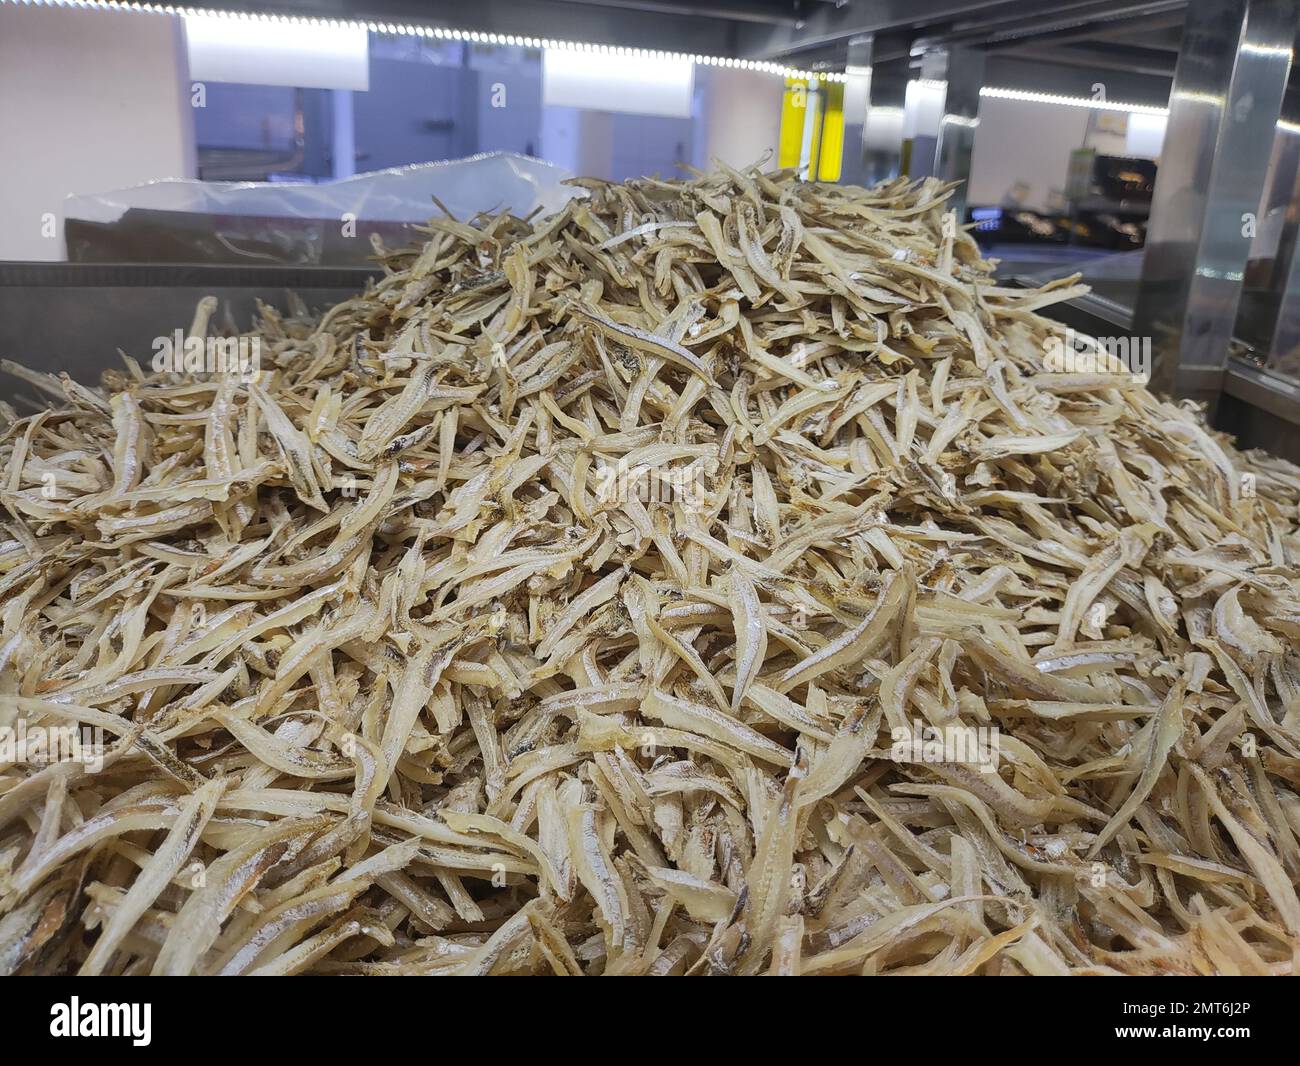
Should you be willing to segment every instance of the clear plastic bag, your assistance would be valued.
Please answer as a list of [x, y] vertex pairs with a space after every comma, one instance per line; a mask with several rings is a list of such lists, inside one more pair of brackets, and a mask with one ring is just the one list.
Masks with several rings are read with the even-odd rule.
[[581, 191], [561, 183], [572, 174], [552, 164], [513, 153], [493, 152], [461, 159], [408, 165], [321, 184], [238, 183], [164, 180], [99, 194], [71, 196], [65, 201], [65, 229], [69, 260], [81, 262], [163, 262], [320, 265], [364, 265], [371, 254], [370, 234], [378, 234], [388, 245], [401, 244], [410, 238], [405, 226], [441, 214], [433, 198], [460, 220], [479, 213], [506, 210], [520, 216], [555, 211]]

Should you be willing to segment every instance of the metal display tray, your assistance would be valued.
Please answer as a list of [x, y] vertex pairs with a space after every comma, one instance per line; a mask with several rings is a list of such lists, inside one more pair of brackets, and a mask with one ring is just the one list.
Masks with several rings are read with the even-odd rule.
[[[291, 291], [310, 307], [322, 309], [363, 290], [368, 280], [381, 276], [380, 269], [266, 266], [22, 263], [0, 263], [0, 356], [42, 370], [67, 373], [84, 383], [96, 383], [102, 370], [118, 364], [118, 349], [145, 363], [152, 354], [155, 339], [190, 324], [198, 300], [210, 294], [219, 299], [216, 323], [228, 316], [240, 330], [250, 327], [258, 299], [285, 312]], [[1218, 379], [1205, 385], [1222, 393], [1215, 423], [1246, 447], [1257, 447], [1300, 462], [1300, 383], [1266, 369], [1247, 358], [1233, 356]], [[1092, 336], [1131, 329], [1132, 314], [1121, 288], [1095, 293], [1046, 309], [1052, 317]], [[0, 397], [12, 396], [20, 383], [0, 375]], [[1012, 277], [1012, 282], [1041, 285], [1042, 277]]]
[[[288, 311], [290, 290], [311, 308], [326, 308], [363, 290], [368, 280], [382, 275], [380, 269], [350, 268], [203, 265], [26, 263], [0, 263], [0, 356], [46, 372], [66, 372], [83, 383], [96, 384], [102, 370], [119, 364], [118, 349], [146, 365], [153, 353], [155, 339], [190, 325], [198, 301], [209, 294], [220, 301], [212, 322], [222, 323], [227, 315], [239, 331], [250, 328], [259, 300], [282, 311]], [[13, 378], [0, 379], [0, 398], [14, 392]]]

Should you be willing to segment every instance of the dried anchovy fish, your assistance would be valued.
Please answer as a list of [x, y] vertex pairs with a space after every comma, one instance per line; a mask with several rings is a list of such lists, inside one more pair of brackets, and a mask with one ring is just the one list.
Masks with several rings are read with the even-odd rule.
[[[867, 190], [726, 170], [685, 181], [580, 182], [588, 195], [535, 224], [504, 215], [430, 221], [416, 247], [377, 250], [384, 278], [321, 316], [261, 309], [257, 377], [149, 374], [131, 360], [98, 390], [6, 365], [61, 405], [22, 419], [6, 404], [0, 463], [0, 725], [11, 739], [93, 728], [102, 764], [12, 746], [0, 754], [0, 972], [133, 974], [1294, 973], [1300, 940], [1300, 469], [1233, 445], [1114, 367], [1067, 373], [1048, 358], [1058, 328], [1036, 311], [1082, 291], [1072, 278], [1035, 291], [1000, 288], [970, 238], [950, 223], [943, 184], [895, 182]], [[206, 300], [189, 331], [202, 337], [215, 304]]]

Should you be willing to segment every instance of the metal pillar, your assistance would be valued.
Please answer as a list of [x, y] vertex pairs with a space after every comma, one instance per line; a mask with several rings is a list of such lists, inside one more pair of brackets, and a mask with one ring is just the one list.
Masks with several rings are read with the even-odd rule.
[[846, 82], [844, 101], [844, 151], [840, 181], [847, 184], [870, 184], [865, 175], [865, 133], [869, 116], [872, 76], [872, 58], [874, 39], [871, 35], [853, 37], [848, 43], [845, 67]]
[[882, 64], [875, 55], [875, 41], [871, 34], [849, 39], [845, 70], [849, 80], [845, 91], [845, 151], [841, 179], [842, 183], [870, 185], [898, 177], [901, 171], [902, 157], [902, 129], [907, 79], [906, 66], [902, 59]]
[[873, 69], [868, 110], [863, 130], [861, 158], [865, 180], [871, 183], [893, 179], [900, 175], [902, 162], [902, 130], [907, 80], [905, 75], [898, 76], [878, 66]]
[[1296, 24], [1296, 0], [1191, 0], [1188, 6], [1182, 45], [1175, 71], [1167, 130], [1155, 190], [1134, 316], [1135, 335], [1152, 338], [1155, 390], [1204, 401], [1213, 409], [1220, 391], [1247, 258], [1290, 64]]
[[[1293, 86], [1284, 96], [1281, 119], [1277, 123], [1271, 165], [1271, 185], [1261, 205], [1261, 220], [1267, 240], [1258, 255], [1272, 254], [1272, 268], [1267, 280], [1266, 307], [1277, 307], [1268, 323], [1268, 367], [1300, 380], [1300, 86]], [[1275, 220], [1279, 220], [1276, 246], [1267, 243]], [[1294, 45], [1300, 50], [1300, 31], [1298, 27]]]
[[841, 182], [870, 185], [898, 177], [901, 171], [902, 155], [902, 129], [907, 79], [906, 67], [902, 60], [881, 64], [875, 54], [875, 41], [871, 34], [849, 39], [845, 72], [849, 78], [845, 95], [845, 152]]
[[[1279, 303], [1268, 358], [1268, 366], [1294, 377], [1300, 377], [1300, 236], [1296, 211], [1300, 206], [1300, 175], [1294, 187], [1293, 197], [1278, 247], [1280, 262], [1290, 261], [1285, 276], [1278, 276]], [[1295, 148], [1300, 148], [1300, 125], [1295, 129], [1281, 128], [1278, 135], [1297, 142]]]
[[959, 219], [964, 220], [971, 160], [978, 119], [979, 95], [983, 82], [986, 55], [978, 49], [956, 46], [928, 47], [921, 55], [919, 90], [938, 93], [940, 100], [938, 108], [932, 112], [929, 106], [922, 107], [912, 142], [908, 172], [913, 177], [932, 175], [942, 180], [960, 182], [949, 203]]
[[965, 220], [971, 164], [985, 64], [985, 54], [981, 51], [965, 48], [948, 49], [948, 64], [947, 89], [935, 153], [934, 175], [942, 180], [961, 182], [949, 200], [949, 207], [955, 212], [959, 223]]

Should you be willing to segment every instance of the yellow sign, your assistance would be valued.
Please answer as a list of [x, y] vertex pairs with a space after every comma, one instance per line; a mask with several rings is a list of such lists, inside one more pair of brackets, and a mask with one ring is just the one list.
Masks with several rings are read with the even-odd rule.
[[787, 78], [783, 101], [778, 150], [778, 166], [798, 168], [805, 180], [822, 181], [837, 181], [841, 175], [844, 140], [843, 102], [845, 86], [841, 83], [823, 83], [817, 78]]

